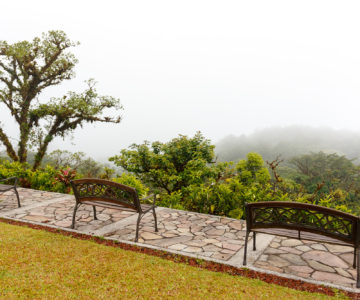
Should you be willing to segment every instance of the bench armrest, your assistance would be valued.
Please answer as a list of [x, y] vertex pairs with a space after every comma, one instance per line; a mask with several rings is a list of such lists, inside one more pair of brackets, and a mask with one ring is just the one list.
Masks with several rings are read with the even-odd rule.
[[148, 196], [140, 199], [140, 202], [142, 202], [142, 201], [150, 199], [152, 196], [153, 198], [153, 204], [152, 202], [153, 206], [155, 206], [156, 198], [157, 194], [152, 194]]
[[14, 180], [14, 183], [11, 185], [15, 186], [17, 185], [18, 179], [17, 177], [12, 177], [8, 178], [0, 179], [0, 182], [5, 182], [9, 181]]

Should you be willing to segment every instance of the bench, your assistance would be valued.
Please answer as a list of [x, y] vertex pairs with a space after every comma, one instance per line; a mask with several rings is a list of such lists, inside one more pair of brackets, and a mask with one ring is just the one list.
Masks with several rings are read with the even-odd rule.
[[246, 219], [246, 231], [243, 262], [246, 266], [247, 254], [247, 246], [249, 234], [253, 232], [253, 250], [256, 250], [256, 233], [259, 232], [267, 234], [283, 236], [287, 237], [341, 245], [350, 246], [354, 248], [354, 253], [353, 268], [357, 268], [357, 280], [356, 287], [360, 287], [359, 267], [360, 253], [358, 250], [360, 239], [360, 218], [356, 216], [333, 209], [315, 205], [295, 202], [274, 202], [271, 201], [267, 202], [248, 203], [245, 205]]
[[[133, 211], [138, 213], [135, 241], [136, 243], [138, 240], [139, 225], [142, 217], [147, 213], [152, 211], [155, 223], [155, 231], [158, 232], [155, 208], [156, 195], [146, 197], [140, 200], [138, 196], [137, 192], [134, 188], [115, 182], [106, 180], [89, 178], [70, 181], [75, 197], [76, 203], [74, 208], [71, 228], [74, 229], [76, 212], [79, 206], [83, 204], [92, 205], [93, 207], [94, 219], [97, 220], [96, 211], [96, 206], [114, 209], [118, 209], [128, 211]], [[141, 201], [148, 199], [153, 197], [153, 201], [152, 204], [142, 204]]]
[[18, 207], [21, 207], [19, 195], [17, 190], [18, 178], [16, 177], [9, 177], [11, 178], [0, 179], [0, 183], [8, 183], [6, 184], [0, 184], [0, 193], [2, 193], [13, 189], [15, 194], [17, 198], [17, 201]]

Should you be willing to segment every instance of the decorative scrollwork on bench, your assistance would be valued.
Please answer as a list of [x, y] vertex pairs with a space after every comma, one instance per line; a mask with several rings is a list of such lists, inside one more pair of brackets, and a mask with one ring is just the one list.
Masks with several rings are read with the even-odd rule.
[[84, 198], [94, 197], [99, 198], [119, 200], [133, 204], [135, 195], [134, 196], [134, 191], [130, 191], [126, 190], [117, 186], [111, 186], [107, 184], [97, 183], [79, 183], [77, 186], [77, 190], [79, 199]]
[[336, 235], [345, 238], [352, 238], [353, 228], [353, 220], [349, 219], [325, 212], [323, 212], [316, 210], [310, 210], [298, 208], [276, 207], [262, 207], [256, 208], [254, 207], [252, 211], [253, 215], [253, 226], [266, 225], [271, 225], [298, 229], [300, 225], [303, 228]]

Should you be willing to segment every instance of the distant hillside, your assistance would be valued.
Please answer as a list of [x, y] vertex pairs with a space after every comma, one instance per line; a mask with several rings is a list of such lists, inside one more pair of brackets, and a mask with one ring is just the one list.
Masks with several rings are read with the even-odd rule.
[[354, 163], [360, 163], [360, 132], [355, 132], [343, 130], [335, 130], [328, 128], [316, 128], [297, 126], [292, 126], [288, 127], [282, 127], [270, 128], [259, 130], [250, 135], [234, 136], [228, 136], [218, 142], [215, 149], [218, 156], [218, 161], [236, 161], [245, 157], [248, 152], [256, 152], [262, 155], [265, 160], [272, 160], [278, 155], [285, 159], [288, 159], [295, 156], [306, 153], [323, 151], [327, 153], [336, 153], [340, 155], [344, 155], [350, 159], [355, 159]]

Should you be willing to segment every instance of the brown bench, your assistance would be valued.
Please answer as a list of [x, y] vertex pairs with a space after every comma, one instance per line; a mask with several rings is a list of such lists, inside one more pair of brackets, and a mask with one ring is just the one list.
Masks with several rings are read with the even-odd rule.
[[[137, 192], [134, 188], [111, 181], [99, 179], [88, 178], [82, 179], [71, 181], [71, 184], [74, 192], [76, 203], [74, 208], [71, 228], [74, 228], [76, 212], [78, 208], [81, 204], [93, 205], [94, 219], [97, 220], [96, 211], [96, 206], [129, 211], [134, 211], [138, 213], [135, 242], [138, 242], [138, 235], [140, 220], [146, 213], [152, 211], [155, 223], [155, 231], [158, 231], [157, 224], [157, 219], [155, 210], [156, 206], [155, 205], [156, 195], [147, 197], [140, 200], [138, 196]], [[141, 204], [141, 201], [151, 198], [153, 196], [153, 200], [152, 204]]]
[[[18, 207], [21, 207], [19, 195], [17, 190], [18, 178], [16, 177], [9, 177], [11, 178], [0, 179], [0, 194], [1, 193], [11, 190], [14, 190], [14, 192], [17, 198], [17, 201]], [[5, 184], [1, 184], [2, 183], [7, 183]]]
[[250, 232], [253, 232], [253, 250], [256, 250], [256, 234], [257, 232], [294, 238], [341, 245], [350, 246], [354, 248], [354, 256], [353, 267], [357, 269], [357, 282], [356, 287], [360, 287], [359, 267], [360, 253], [358, 250], [360, 239], [360, 218], [356, 216], [333, 209], [315, 205], [293, 202], [269, 202], [248, 203], [245, 205], [246, 217], [246, 232], [243, 264], [246, 265], [247, 255], [247, 244]]

